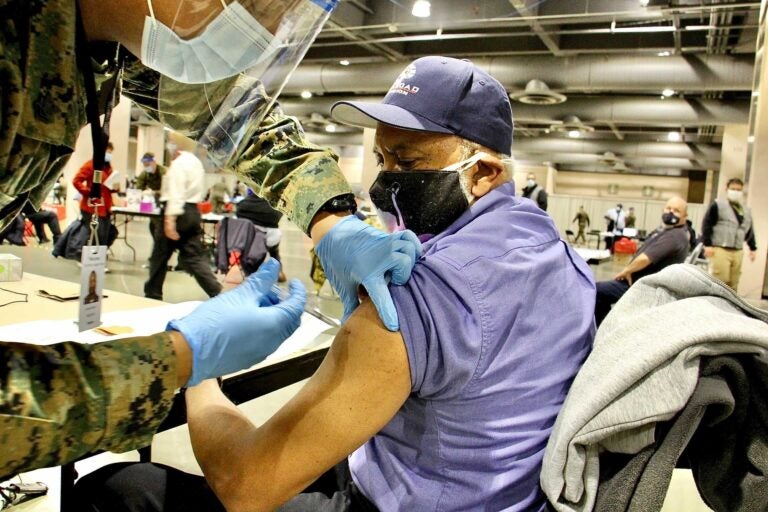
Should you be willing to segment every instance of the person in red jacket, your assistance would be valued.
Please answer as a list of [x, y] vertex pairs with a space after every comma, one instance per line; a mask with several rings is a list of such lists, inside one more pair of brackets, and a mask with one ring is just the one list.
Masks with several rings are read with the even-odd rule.
[[[110, 164], [113, 150], [113, 144], [109, 141], [106, 147], [105, 160], [102, 178], [101, 196], [103, 204], [98, 206], [98, 232], [99, 244], [104, 245], [108, 245], [108, 241], [110, 221], [110, 217], [112, 205], [112, 191], [104, 185], [107, 181], [113, 170]], [[95, 207], [90, 205], [88, 199], [94, 176], [93, 161], [89, 160], [82, 165], [73, 179], [73, 185], [80, 194], [80, 206], [82, 223], [89, 226]]]

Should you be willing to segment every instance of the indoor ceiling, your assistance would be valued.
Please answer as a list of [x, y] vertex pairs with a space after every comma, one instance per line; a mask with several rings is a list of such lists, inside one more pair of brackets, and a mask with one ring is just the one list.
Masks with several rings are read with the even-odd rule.
[[[594, 172], [617, 172], [681, 176], [719, 168], [720, 148], [725, 124], [748, 124], [760, 1], [739, 2], [691, 0], [672, 1], [608, 0], [432, 0], [430, 18], [416, 18], [411, 11], [415, 0], [342, 0], [284, 89], [280, 100], [286, 112], [298, 116], [319, 143], [336, 144], [362, 144], [361, 131], [331, 124], [329, 108], [338, 99], [380, 100], [405, 64], [418, 57], [435, 54], [471, 59], [501, 81], [511, 95], [515, 126], [513, 154], [518, 161], [555, 164], [556, 168]], [[301, 98], [302, 91], [312, 92], [312, 98]]]

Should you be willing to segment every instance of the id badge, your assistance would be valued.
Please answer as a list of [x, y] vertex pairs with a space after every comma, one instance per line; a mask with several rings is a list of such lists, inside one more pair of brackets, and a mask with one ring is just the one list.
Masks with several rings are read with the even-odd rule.
[[85, 245], [82, 250], [81, 263], [82, 267], [81, 274], [81, 283], [79, 303], [79, 313], [78, 328], [80, 332], [99, 326], [101, 322], [100, 318], [103, 295], [103, 283], [106, 264], [107, 246], [91, 246]]

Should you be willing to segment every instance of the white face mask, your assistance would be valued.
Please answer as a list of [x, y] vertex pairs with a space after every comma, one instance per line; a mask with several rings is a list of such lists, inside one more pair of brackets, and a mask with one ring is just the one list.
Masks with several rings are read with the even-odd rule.
[[185, 41], [170, 28], [155, 19], [151, 0], [147, 0], [150, 14], [145, 20], [142, 39], [141, 62], [148, 67], [176, 81], [188, 84], [207, 83], [233, 76], [255, 65], [266, 55], [272, 51], [273, 35], [265, 28], [244, 8], [236, 1], [228, 5], [221, 0], [225, 9], [214, 18], [200, 35]]
[[151, 173], [150, 174], [154, 172], [154, 167], [152, 166], [144, 166], [143, 170], [147, 173]]
[[534, 187], [536, 185], [536, 181], [532, 179], [528, 179], [527, 182], [527, 186], [530, 187]]
[[727, 192], [727, 196], [728, 200], [732, 202], [741, 203], [743, 199], [743, 191], [739, 190], [728, 189]]
[[111, 153], [105, 153], [104, 161], [105, 163], [109, 163], [112, 161], [112, 157]]

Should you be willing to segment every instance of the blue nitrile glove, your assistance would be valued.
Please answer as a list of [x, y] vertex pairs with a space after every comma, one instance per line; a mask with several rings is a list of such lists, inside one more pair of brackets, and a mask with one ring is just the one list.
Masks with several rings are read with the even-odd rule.
[[277, 281], [280, 265], [275, 259], [270, 259], [240, 285], [201, 304], [187, 316], [170, 321], [166, 329], [181, 331], [191, 349], [193, 356], [192, 372], [187, 385], [193, 386], [206, 379], [220, 376], [247, 368], [259, 362], [269, 355], [298, 328], [306, 300], [306, 291], [300, 281], [294, 279], [289, 284], [289, 297], [279, 303], [272, 288]]
[[315, 249], [327, 277], [339, 295], [344, 306], [344, 322], [359, 304], [357, 289], [359, 283], [363, 285], [373, 301], [385, 327], [392, 331], [398, 330], [399, 326], [396, 310], [387, 286], [388, 280], [397, 285], [405, 284], [408, 280], [416, 260], [421, 254], [421, 245], [415, 234], [409, 230], [388, 234], [365, 223], [352, 214], [339, 222], [316, 245]]

